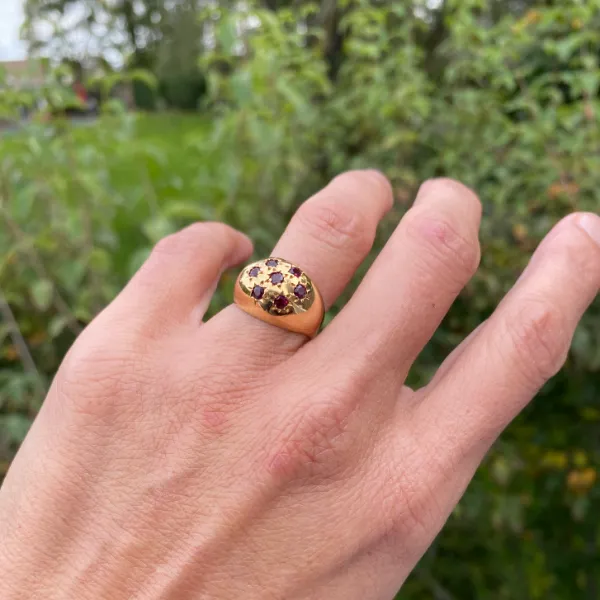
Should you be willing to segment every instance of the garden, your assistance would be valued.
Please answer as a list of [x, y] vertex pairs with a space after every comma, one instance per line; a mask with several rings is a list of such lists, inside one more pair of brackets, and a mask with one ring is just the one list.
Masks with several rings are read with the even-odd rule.
[[[600, 1], [553, 1], [446, 0], [440, 3], [343, 0], [314, 4], [285, 2], [206, 3], [180, 0], [169, 9], [169, 30], [131, 40], [116, 65], [91, 68], [90, 84], [101, 90], [102, 107], [99, 118], [84, 122], [40, 113], [13, 131], [0, 133], [0, 476], [5, 473], [38, 410], [54, 373], [75, 337], [119, 291], [162, 237], [196, 220], [222, 220], [247, 233], [256, 244], [256, 257], [267, 255], [298, 205], [343, 169], [377, 167], [392, 180], [396, 206], [381, 226], [374, 250], [357, 275], [356, 283], [411, 203], [421, 180], [435, 176], [453, 176], [478, 191], [484, 207], [481, 266], [416, 364], [408, 382], [418, 387], [429, 379], [445, 355], [489, 315], [523, 269], [533, 249], [556, 221], [576, 209], [600, 212]], [[598, 600], [600, 585], [600, 305], [594, 303], [577, 331], [565, 366], [496, 443], [445, 528], [398, 596], [404, 600]], [[56, 103], [73, 101], [62, 83], [68, 70], [62, 45], [49, 48], [60, 64], [43, 89], [20, 91], [0, 82], [0, 109], [6, 117], [34, 96], [54, 97]], [[32, 0], [28, 19], [54, 18], [74, 3]], [[212, 315], [229, 303], [235, 273], [226, 273], [213, 300]], [[134, 89], [136, 106], [128, 108], [110, 93], [123, 80]], [[328, 315], [325, 325], [352, 293], [350, 288]], [[159, 10], [163, 3], [153, 1], [147, 10]]]

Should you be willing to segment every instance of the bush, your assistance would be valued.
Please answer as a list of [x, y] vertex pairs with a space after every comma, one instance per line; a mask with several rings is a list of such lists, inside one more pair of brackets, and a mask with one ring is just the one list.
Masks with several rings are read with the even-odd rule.
[[[599, 71], [599, 3], [569, 1], [497, 20], [491, 17], [495, 2], [447, 2], [446, 33], [431, 62], [420, 43], [424, 21], [401, 5], [359, 2], [346, 9], [339, 28], [344, 35], [344, 58], [332, 81], [330, 63], [312, 33], [294, 26], [299, 17], [293, 10], [232, 12], [220, 19], [214, 51], [202, 60], [208, 77], [207, 122], [160, 116], [137, 119], [128, 115], [108, 116], [91, 128], [75, 128], [68, 124], [33, 125], [0, 145], [1, 247], [0, 288], [31, 351], [36, 369], [20, 353], [10, 321], [3, 321], [0, 384], [0, 453], [8, 462], [41, 401], [42, 392], [76, 334], [124, 283], [159, 238], [194, 219], [222, 219], [248, 232], [256, 242], [258, 256], [267, 254], [297, 205], [343, 168], [378, 167], [391, 177], [397, 197], [396, 209], [382, 227], [378, 250], [425, 178], [442, 174], [459, 178], [479, 192], [484, 205], [482, 266], [421, 356], [410, 377], [415, 386], [425, 382], [449, 350], [489, 314], [520, 273], [531, 251], [555, 221], [572, 210], [597, 210], [600, 185]], [[567, 365], [497, 443], [441, 536], [402, 591], [401, 598], [520, 599], [595, 598], [599, 584], [598, 561], [600, 490], [595, 481], [600, 462], [598, 388], [600, 317], [596, 304], [578, 328]], [[242, 57], [228, 32], [250, 16], [262, 24], [247, 38], [248, 52]], [[228, 303], [233, 279], [227, 274], [213, 304], [214, 312]]]
[[198, 110], [200, 102], [206, 90], [206, 85], [205, 80], [201, 73], [197, 72], [190, 73], [180, 73], [169, 76], [165, 75], [160, 79], [159, 92], [169, 108], [174, 110], [191, 111]]
[[158, 98], [157, 90], [143, 81], [133, 81], [133, 98], [135, 107], [140, 110], [151, 111], [157, 110]]

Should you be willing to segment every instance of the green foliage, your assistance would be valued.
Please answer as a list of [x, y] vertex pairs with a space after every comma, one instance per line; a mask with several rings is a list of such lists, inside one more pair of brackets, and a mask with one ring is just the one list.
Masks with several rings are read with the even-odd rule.
[[133, 84], [133, 99], [135, 107], [141, 110], [152, 111], [157, 108], [158, 98], [157, 89], [149, 85], [143, 81], [135, 81]]
[[199, 105], [206, 88], [205, 80], [201, 73], [197, 71], [187, 73], [181, 73], [173, 75], [165, 75], [160, 82], [160, 88], [161, 96], [165, 101], [170, 109], [189, 111], [196, 111]]
[[[97, 58], [103, 53], [119, 52], [124, 55], [131, 53], [131, 65], [135, 67], [147, 66], [147, 58], [152, 48], [162, 34], [160, 25], [162, 17], [167, 13], [167, 6], [164, 0], [24, 0], [24, 10], [26, 18], [22, 32], [28, 43], [30, 51], [52, 56], [57, 59], [82, 59], [87, 61], [91, 58]], [[91, 47], [95, 47], [96, 57], [87, 54]], [[82, 40], [87, 38], [90, 45], [82, 44]], [[171, 5], [177, 0], [171, 0]]]
[[[340, 2], [335, 34], [342, 43], [332, 70], [331, 40], [318, 9], [307, 5], [270, 11], [246, 4], [205, 17], [214, 25], [211, 48], [200, 56], [208, 84], [204, 117], [105, 115], [97, 124], [32, 123], [18, 133], [4, 134], [0, 146], [0, 287], [33, 358], [34, 369], [20, 350], [4, 310], [0, 336], [0, 463], [9, 461], [40, 401], [42, 393], [75, 335], [117, 292], [160, 237], [195, 219], [221, 219], [247, 232], [255, 240], [258, 256], [267, 254], [297, 205], [342, 169], [377, 166], [391, 177], [397, 197], [396, 209], [382, 227], [379, 249], [425, 177], [445, 175], [459, 178], [479, 192], [484, 204], [481, 267], [410, 374], [413, 385], [424, 383], [450, 349], [488, 316], [520, 273], [531, 251], [556, 220], [574, 209], [598, 211], [600, 182], [600, 65], [600, 2], [568, 0], [554, 6], [533, 3], [525, 12], [499, 11], [500, 2], [447, 0], [442, 14], [425, 14], [406, 3]], [[567, 365], [497, 443], [441, 536], [402, 591], [401, 599], [597, 599], [600, 489], [596, 481], [600, 461], [599, 422], [600, 316], [597, 304], [587, 314], [575, 336]], [[228, 303], [233, 279], [227, 274], [214, 300], [214, 312]], [[4, 96], [4, 105], [19, 106], [14, 94]]]
[[161, 95], [169, 108], [189, 111], [198, 109], [201, 98], [207, 89], [205, 79], [198, 66], [198, 58], [202, 51], [204, 25], [199, 17], [198, 0], [178, 0], [170, 9], [162, 25], [165, 37], [158, 52], [157, 73], [161, 83], [160, 87]]

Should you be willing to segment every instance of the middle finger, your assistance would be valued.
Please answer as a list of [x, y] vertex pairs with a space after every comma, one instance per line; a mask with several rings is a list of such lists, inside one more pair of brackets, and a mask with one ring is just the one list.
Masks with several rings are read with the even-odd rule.
[[439, 179], [426, 182], [421, 186], [414, 205], [405, 216], [366, 276], [353, 298], [323, 334], [329, 344], [335, 345], [338, 353], [343, 353], [345, 357], [365, 363], [370, 370], [392, 368], [399, 380], [403, 381], [413, 361], [436, 329], [455, 298], [476, 270], [479, 260], [478, 233], [481, 215], [481, 205], [476, 195], [464, 185], [449, 179]]

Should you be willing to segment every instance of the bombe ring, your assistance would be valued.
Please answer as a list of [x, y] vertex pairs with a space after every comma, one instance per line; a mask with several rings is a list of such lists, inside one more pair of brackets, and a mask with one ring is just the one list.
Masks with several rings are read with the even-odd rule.
[[234, 293], [234, 302], [244, 311], [256, 318], [286, 330], [306, 335], [311, 338], [315, 336], [323, 320], [324, 314], [323, 300], [317, 288], [308, 275], [299, 267], [280, 258], [271, 257], [246, 266], [241, 272], [236, 283]]

